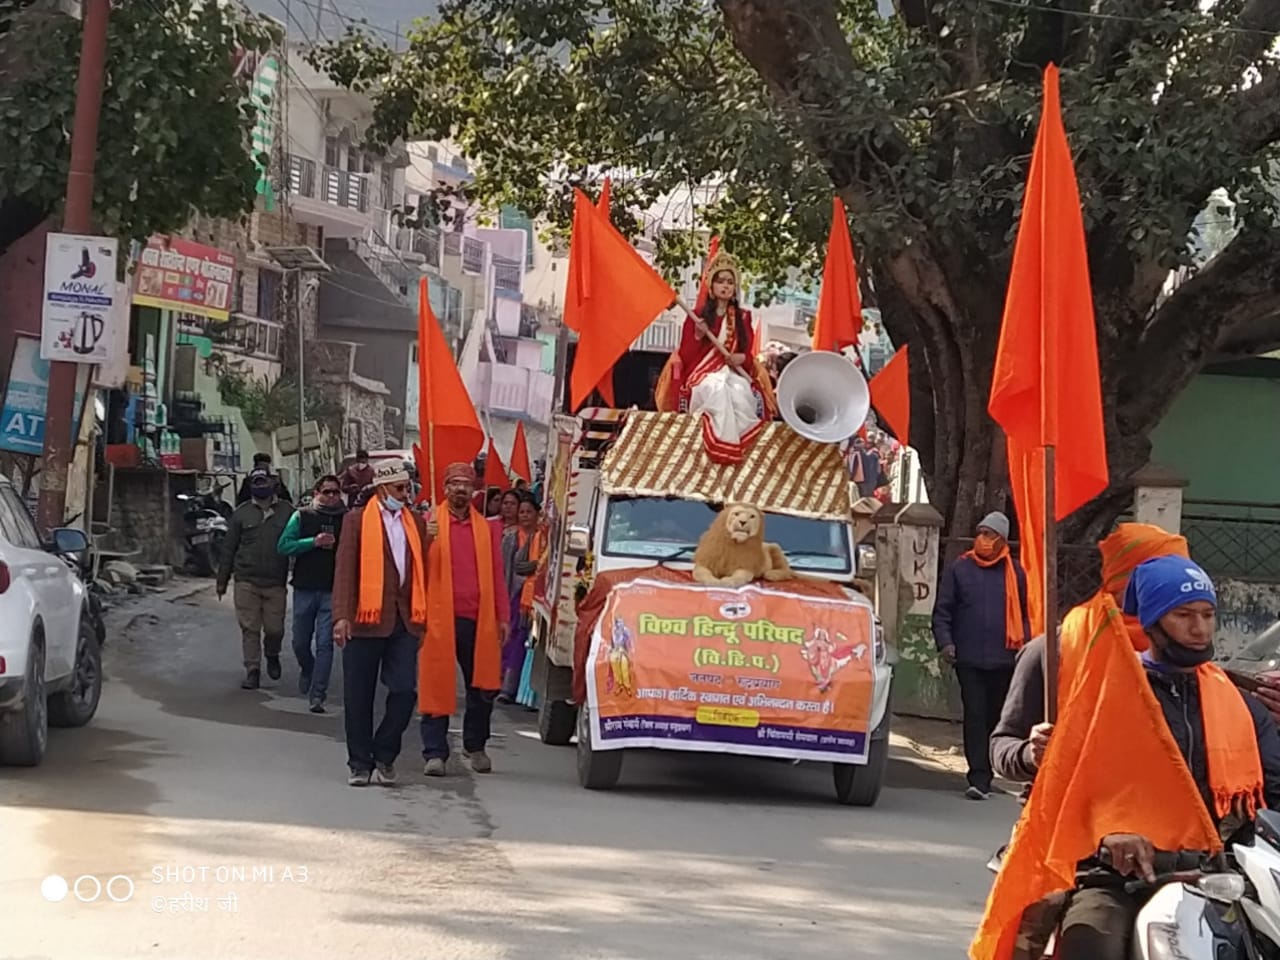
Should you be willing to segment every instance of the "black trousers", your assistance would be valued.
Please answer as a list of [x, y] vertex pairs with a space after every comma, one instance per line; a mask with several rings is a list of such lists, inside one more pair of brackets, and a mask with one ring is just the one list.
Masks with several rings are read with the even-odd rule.
[[[416, 699], [418, 641], [398, 619], [396, 625], [389, 637], [351, 637], [343, 649], [344, 715], [349, 767], [354, 770], [371, 771], [376, 763], [393, 764], [399, 754], [403, 735], [412, 717]], [[383, 718], [375, 732], [373, 723], [378, 680], [387, 688]]]
[[1120, 889], [1098, 888], [1087, 888], [1074, 891], [1062, 918], [1060, 940], [1057, 952], [1057, 960], [1127, 960], [1133, 924], [1142, 901]]
[[[473, 686], [477, 621], [465, 618], [455, 618], [455, 638], [457, 663], [462, 671], [466, 694], [463, 722], [463, 749], [469, 753], [484, 750], [491, 733], [491, 716], [497, 691], [482, 691]], [[447, 759], [449, 752], [448, 732], [450, 716], [422, 715], [420, 727], [424, 759]]]
[[983, 791], [990, 791], [993, 775], [990, 757], [990, 738], [998, 722], [1013, 674], [1013, 668], [986, 669], [957, 663], [955, 668], [960, 687], [963, 713], [963, 741], [968, 770], [967, 783]]

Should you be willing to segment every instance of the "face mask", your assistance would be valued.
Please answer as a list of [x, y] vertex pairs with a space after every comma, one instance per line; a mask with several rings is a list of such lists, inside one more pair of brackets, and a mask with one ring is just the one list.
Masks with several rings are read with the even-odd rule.
[[274, 491], [270, 486], [264, 487], [255, 486], [251, 488], [251, 496], [257, 500], [270, 500]]
[[1212, 660], [1214, 656], [1214, 646], [1211, 644], [1201, 651], [1176, 643], [1158, 626], [1154, 626], [1150, 632], [1155, 639], [1152, 645], [1156, 648], [1160, 660], [1176, 668], [1188, 669], [1197, 667]]
[[1002, 545], [1001, 539], [991, 534], [983, 533], [975, 537], [974, 546], [974, 551], [979, 557], [988, 558], [995, 556], [999, 552]]
[[402, 509], [403, 503], [393, 496], [387, 495], [382, 501], [385, 508], [391, 512], [395, 513]]

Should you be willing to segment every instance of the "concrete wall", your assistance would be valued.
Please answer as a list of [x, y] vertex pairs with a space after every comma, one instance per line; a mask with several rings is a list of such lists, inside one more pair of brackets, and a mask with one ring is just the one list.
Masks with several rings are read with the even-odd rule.
[[1229, 659], [1263, 630], [1280, 620], [1280, 584], [1253, 583], [1236, 580], [1218, 579], [1215, 584], [1218, 591], [1218, 634], [1215, 642], [1217, 658], [1221, 660]]

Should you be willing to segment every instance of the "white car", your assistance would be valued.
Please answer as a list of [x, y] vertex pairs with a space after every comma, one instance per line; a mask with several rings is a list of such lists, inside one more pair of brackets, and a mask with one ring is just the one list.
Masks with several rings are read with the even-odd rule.
[[54, 530], [51, 544], [42, 544], [31, 516], [9, 482], [0, 477], [0, 760], [0, 765], [39, 766], [45, 755], [49, 726], [76, 727], [86, 725], [96, 713], [103, 683], [99, 638], [85, 615], [85, 587], [65, 559], [88, 549], [84, 532], [67, 528]]

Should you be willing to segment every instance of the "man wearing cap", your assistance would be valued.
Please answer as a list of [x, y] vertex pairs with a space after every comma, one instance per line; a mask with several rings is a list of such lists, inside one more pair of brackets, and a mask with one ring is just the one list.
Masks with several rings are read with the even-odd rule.
[[991, 512], [979, 523], [973, 548], [950, 565], [942, 577], [932, 619], [933, 634], [941, 657], [955, 667], [962, 698], [964, 748], [968, 767], [966, 797], [981, 801], [990, 795], [993, 775], [989, 752], [989, 739], [998, 721], [1013, 673], [1015, 654], [1029, 639], [1026, 575], [1013, 559], [1008, 546], [1009, 521], [1003, 513]]
[[510, 604], [504, 571], [500, 526], [487, 522], [471, 503], [478, 478], [472, 464], [456, 463], [447, 466], [444, 477], [445, 508], [434, 513], [437, 533], [428, 549], [428, 593], [430, 604], [426, 637], [419, 658], [418, 688], [425, 775], [444, 776], [449, 752], [448, 727], [456, 702], [455, 674], [460, 666], [467, 691], [461, 743], [474, 773], [489, 773], [493, 767], [486, 751], [493, 704], [501, 685], [501, 652], [509, 630]]
[[257, 689], [260, 685], [262, 657], [265, 651], [268, 675], [273, 681], [281, 677], [280, 654], [284, 629], [289, 558], [278, 553], [277, 545], [292, 513], [289, 505], [278, 498], [279, 479], [264, 469], [252, 471], [247, 481], [251, 499], [236, 508], [229, 523], [216, 580], [217, 597], [221, 600], [233, 575], [235, 580], [234, 604], [242, 636], [242, 651], [246, 675], [241, 685], [243, 689]]
[[[237, 496], [237, 505], [249, 502], [252, 497], [250, 488], [252, 474], [264, 471], [268, 474], [272, 474], [272, 458], [270, 454], [264, 453], [256, 453], [253, 458], [253, 464], [250, 474], [243, 482]], [[275, 494], [280, 500], [291, 502], [291, 496], [282, 481], [277, 476]]]
[[[1150, 642], [1140, 654], [1152, 695], [1203, 806], [1221, 837], [1228, 840], [1241, 827], [1249, 824], [1257, 807], [1280, 805], [1280, 733], [1266, 708], [1254, 697], [1237, 689], [1213, 662], [1216, 594], [1211, 578], [1197, 565], [1184, 557], [1162, 556], [1142, 562], [1133, 572], [1124, 594], [1123, 611], [1138, 622]], [[1129, 940], [1137, 910], [1154, 889], [1129, 894], [1121, 884], [1088, 883], [1073, 892], [1062, 920], [1057, 956], [1062, 960], [1122, 960], [1129, 956]], [[1102, 837], [1099, 848], [1107, 860], [1083, 860], [1078, 876], [1111, 871], [1149, 881], [1155, 880], [1154, 847], [1143, 831], [1144, 822], [1149, 823], [1154, 811], [1133, 809], [1132, 825]], [[1194, 806], [1195, 798], [1168, 797], [1168, 810], [1187, 800]], [[1119, 617], [1111, 617], [1107, 624], [1123, 630]], [[1108, 771], [1111, 780], [1123, 779], [1123, 771]], [[1143, 756], [1142, 762], [1160, 761], [1159, 757]], [[1103, 600], [1115, 611], [1113, 598]]]
[[[397, 781], [395, 766], [404, 732], [412, 718], [418, 648], [427, 617], [426, 554], [433, 531], [410, 510], [410, 478], [402, 460], [380, 461], [373, 476], [374, 496], [361, 508], [347, 513], [338, 543], [332, 600], [334, 641], [343, 651], [345, 727], [350, 785], [361, 787], [373, 782], [389, 786]], [[387, 690], [383, 719], [375, 730], [373, 720], [379, 678]]]

